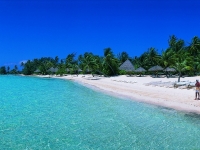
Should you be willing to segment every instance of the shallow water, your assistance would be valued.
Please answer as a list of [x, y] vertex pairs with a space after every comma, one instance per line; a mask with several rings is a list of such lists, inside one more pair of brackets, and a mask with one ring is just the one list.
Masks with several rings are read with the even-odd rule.
[[92, 90], [72, 81], [47, 78], [24, 77], [18, 76], [0, 76], [0, 149], [5, 150], [37, 149], [74, 150], [97, 149], [104, 150], [125, 149], [123, 150], [136, 149], [196, 149], [200, 148], [200, 115], [184, 113], [173, 110], [132, 101], [127, 99], [121, 99], [114, 97]]

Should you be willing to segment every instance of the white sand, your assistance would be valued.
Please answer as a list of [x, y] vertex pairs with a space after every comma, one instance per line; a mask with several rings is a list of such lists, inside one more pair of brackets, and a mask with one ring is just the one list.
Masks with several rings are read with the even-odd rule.
[[[94, 77], [93, 79], [91, 75], [81, 75], [77, 76], [67, 75], [69, 76], [59, 77], [55, 77], [57, 78], [73, 80], [87, 86], [91, 87], [95, 87], [98, 89], [103, 90], [111, 94], [118, 96], [128, 97], [133, 100], [152, 104], [171, 108], [178, 110], [190, 112], [200, 113], [200, 100], [194, 100], [195, 96], [195, 90], [193, 89], [187, 89], [171, 88], [155, 86], [150, 85], [148, 86], [144, 84], [157, 81], [167, 82], [172, 81], [170, 82], [174, 82], [178, 80], [177, 78], [154, 78], [146, 76], [147, 77], [129, 77], [122, 75], [124, 76], [110, 77]], [[196, 79], [200, 79], [200, 77], [184, 77], [186, 78], [181, 78], [181, 81], [188, 81], [188, 80], [195, 83]]]

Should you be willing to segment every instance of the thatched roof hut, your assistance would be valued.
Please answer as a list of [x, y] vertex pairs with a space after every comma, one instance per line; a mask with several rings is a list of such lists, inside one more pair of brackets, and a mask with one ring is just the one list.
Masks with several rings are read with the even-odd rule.
[[83, 70], [79, 68], [78, 67], [78, 72], [81, 72]]
[[56, 68], [50, 67], [52, 68], [48, 69], [49, 72], [53, 72], [54, 73], [58, 71], [58, 68]]
[[34, 73], [38, 73], [42, 72], [38, 69], [34, 71]]
[[164, 69], [160, 66], [157, 65], [152, 67], [148, 70], [151, 71], [160, 71]]
[[163, 70], [164, 71], [170, 72], [174, 72], [177, 71], [173, 68], [168, 67]]
[[135, 72], [145, 72], [146, 70], [144, 68], [140, 67], [136, 69]]
[[133, 65], [130, 61], [130, 60], [127, 59], [119, 68], [121, 70], [130, 71], [134, 71], [135, 70]]

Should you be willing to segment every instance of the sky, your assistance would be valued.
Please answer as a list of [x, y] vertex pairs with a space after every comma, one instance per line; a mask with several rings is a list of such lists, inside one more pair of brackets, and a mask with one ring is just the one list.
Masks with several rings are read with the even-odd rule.
[[54, 58], [57, 56], [63, 59], [70, 53], [76, 53], [76, 56], [83, 54], [86, 52], [92, 52], [93, 54], [103, 56], [105, 48], [110, 47], [115, 55], [124, 51], [128, 53], [130, 57], [139, 56], [151, 47], [156, 48], [159, 53], [168, 47], [168, 40], [170, 36], [174, 35], [179, 39], [183, 39], [187, 46], [195, 35], [200, 37], [200, 23], [199, 19], [200, 13], [200, 0], [0, 0], [0, 66], [8, 66], [19, 65], [21, 61], [31, 60], [35, 58], [48, 57]]

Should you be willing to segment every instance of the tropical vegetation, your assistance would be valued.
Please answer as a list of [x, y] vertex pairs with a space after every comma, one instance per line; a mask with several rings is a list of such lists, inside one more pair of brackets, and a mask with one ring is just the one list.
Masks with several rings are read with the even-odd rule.
[[[150, 47], [139, 56], [135, 56], [131, 57], [127, 52], [123, 51], [119, 54], [115, 55], [112, 49], [108, 47], [104, 49], [104, 55], [102, 56], [95, 55], [91, 53], [86, 52], [77, 56], [75, 52], [67, 55], [65, 59], [61, 59], [57, 56], [54, 58], [48, 57], [36, 58], [32, 60], [29, 60], [25, 63], [21, 63], [22, 69], [23, 70], [19, 71], [17, 65], [11, 70], [9, 66], [8, 67], [4, 66], [0, 67], [0, 74], [16, 74], [20, 73], [26, 75], [30, 75], [35, 73], [39, 73], [45, 75], [50, 74], [49, 69], [53, 67], [53, 68], [57, 68], [56, 74], [62, 75], [65, 74], [78, 74], [82, 73], [100, 74], [107, 76], [113, 76], [121, 74], [127, 74], [126, 70], [123, 71], [119, 70], [119, 66], [128, 59], [130, 60], [136, 69], [141, 67], [147, 70], [153, 66], [159, 65], [164, 68], [170, 67], [176, 70], [174, 73], [178, 75], [178, 79], [180, 82], [180, 76], [187, 75], [191, 76], [196, 75], [200, 73], [200, 38], [196, 36], [192, 38], [190, 43], [186, 45], [184, 40], [178, 38], [174, 35], [169, 37], [168, 43], [168, 47], [164, 50], [162, 50], [160, 54], [157, 49], [153, 47]], [[151, 74], [151, 72], [147, 72], [147, 74]]]

